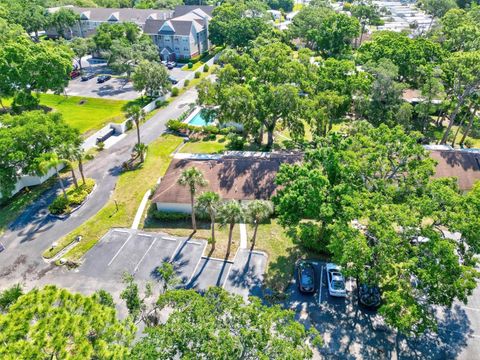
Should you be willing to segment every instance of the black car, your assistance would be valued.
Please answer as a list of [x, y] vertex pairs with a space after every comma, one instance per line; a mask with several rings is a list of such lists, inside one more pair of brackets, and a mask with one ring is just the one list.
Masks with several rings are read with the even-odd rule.
[[377, 309], [381, 304], [381, 294], [380, 289], [376, 286], [372, 286], [365, 284], [360, 284], [358, 287], [358, 300], [361, 305], [369, 309]]
[[174, 79], [176, 78], [170, 77], [167, 79], [174, 85], [178, 83], [178, 80]]
[[297, 266], [297, 281], [298, 287], [300, 292], [305, 293], [310, 293], [310, 294], [315, 292], [315, 272], [314, 268], [312, 264], [305, 261], [300, 261]]
[[81, 76], [81, 81], [87, 81], [95, 77], [95, 74], [91, 73], [92, 74], [86, 74]]
[[97, 78], [97, 83], [105, 83], [103, 82], [107, 81], [111, 79], [111, 76], [109, 75], [102, 75]]

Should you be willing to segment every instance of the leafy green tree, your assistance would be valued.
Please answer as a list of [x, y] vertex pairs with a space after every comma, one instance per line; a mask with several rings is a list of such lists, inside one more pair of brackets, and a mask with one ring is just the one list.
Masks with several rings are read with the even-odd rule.
[[132, 154], [137, 158], [139, 157], [142, 164], [145, 160], [145, 157], [149, 146], [144, 143], [136, 143], [132, 151]]
[[359, 43], [360, 44], [362, 43], [363, 35], [365, 32], [367, 26], [373, 25], [377, 26], [383, 24], [383, 20], [381, 19], [378, 7], [370, 3], [361, 3], [357, 4], [354, 4], [348, 9], [353, 17], [357, 18], [361, 25], [361, 29]]
[[480, 37], [480, 29], [478, 12], [473, 9], [467, 12], [467, 11], [459, 9], [452, 9], [445, 14], [439, 21], [439, 26], [435, 27], [431, 34], [432, 38], [441, 44], [448, 52], [463, 51], [471, 51], [480, 50], [480, 44], [478, 40]]
[[100, 51], [106, 52], [110, 51], [114, 40], [118, 40], [132, 44], [138, 42], [140, 37], [140, 30], [138, 26], [134, 23], [124, 22], [126, 23], [112, 24], [103, 23], [96, 29], [96, 33], [93, 37], [96, 47]]
[[163, 282], [163, 293], [164, 293], [168, 290], [172, 289], [181, 282], [172, 264], [168, 262], [163, 262], [162, 265], [156, 268], [156, 273], [158, 276]]
[[190, 168], [183, 170], [180, 177], [179, 176], [178, 182], [180, 185], [188, 187], [190, 193], [191, 201], [191, 209], [192, 227], [194, 232], [196, 232], [197, 228], [195, 212], [195, 197], [198, 187], [203, 187], [208, 184], [203, 175], [201, 171], [194, 167], [190, 167]]
[[250, 224], [254, 227], [254, 230], [252, 238], [252, 249], [255, 245], [258, 228], [259, 224], [268, 219], [272, 216], [274, 210], [271, 202], [262, 200], [254, 200], [249, 202], [245, 210], [245, 217]]
[[248, 46], [250, 41], [256, 39], [258, 35], [268, 30], [271, 26], [268, 22], [271, 18], [266, 11], [267, 9], [263, 2], [251, 0], [227, 0], [213, 10], [213, 17], [209, 24], [209, 38], [212, 43], [216, 45], [227, 45], [233, 47], [243, 48]]
[[227, 257], [229, 256], [232, 242], [233, 230], [236, 223], [243, 221], [244, 217], [244, 210], [238, 201], [232, 200], [225, 202], [219, 207], [218, 214], [219, 219], [222, 226], [229, 225], [229, 232], [227, 253]]
[[285, 12], [291, 12], [293, 9], [295, 2], [294, 0], [267, 0], [267, 4], [270, 8], [271, 9], [277, 10], [281, 10]]
[[167, 71], [163, 65], [154, 62], [142, 61], [136, 67], [132, 77], [134, 89], [141, 92], [145, 91], [148, 96], [153, 97], [165, 94], [171, 87]]
[[[451, 306], [455, 300], [465, 301], [476, 286], [477, 271], [475, 258], [480, 242], [478, 234], [471, 230], [479, 225], [476, 213], [480, 213], [480, 185], [476, 184], [470, 193], [460, 193], [455, 179], [432, 179], [434, 162], [419, 143], [422, 134], [415, 132], [406, 134], [401, 127], [390, 128], [384, 125], [374, 128], [362, 122], [353, 127], [344, 139], [334, 133], [306, 155], [302, 164], [286, 165], [280, 170], [276, 182], [282, 186], [274, 200], [281, 224], [290, 229], [293, 236], [305, 246], [330, 253], [333, 261], [341, 265], [346, 275], [356, 277], [360, 282], [381, 287], [383, 301], [380, 311], [388, 323], [404, 333], [416, 334], [435, 329], [436, 323], [432, 305]], [[461, 233], [461, 239], [451, 239], [444, 230]]]
[[460, 52], [454, 53], [442, 64], [442, 68], [444, 76], [444, 85], [451, 101], [455, 103], [453, 110], [449, 117], [449, 122], [447, 127], [441, 140], [441, 144], [446, 144], [447, 141], [458, 114], [467, 101], [480, 89], [480, 51], [472, 52]]
[[112, 295], [106, 291], [102, 289], [99, 290], [95, 292], [95, 294], [98, 298], [98, 302], [102, 305], [112, 308], [115, 308], [115, 303], [114, 303]]
[[75, 172], [74, 166], [79, 157], [79, 146], [76, 144], [64, 144], [59, 147], [58, 151], [62, 160], [66, 163], [68, 164], [72, 176], [72, 180], [76, 188], [78, 188], [78, 181]]
[[86, 38], [76, 37], [69, 43], [70, 47], [74, 53], [75, 55], [75, 60], [79, 66], [80, 69], [82, 69], [82, 64], [81, 59], [85, 56], [93, 51], [95, 47], [95, 45], [92, 39], [93, 38]]
[[212, 252], [215, 248], [216, 243], [215, 234], [215, 226], [218, 209], [220, 205], [220, 196], [216, 193], [211, 191], [207, 191], [199, 195], [197, 202], [196, 209], [209, 215], [211, 222], [211, 234]]
[[311, 4], [307, 7], [303, 7], [297, 15], [293, 19], [292, 23], [288, 29], [289, 37], [292, 39], [299, 38], [304, 40], [308, 48], [312, 49], [316, 49], [316, 36], [317, 32], [322, 26], [324, 21], [329, 14], [331, 14], [332, 10], [330, 5], [326, 3], [322, 3], [317, 5]]
[[61, 114], [57, 113], [46, 114], [42, 112], [27, 112], [17, 116], [5, 115], [2, 118], [2, 127], [0, 127], [0, 150], [3, 155], [0, 158], [0, 186], [3, 196], [9, 197], [14, 188], [19, 176], [23, 174], [36, 174], [38, 171], [39, 163], [52, 153], [56, 151], [63, 146], [72, 145], [76, 145], [80, 143], [79, 135], [77, 130], [73, 129], [62, 120]]
[[168, 307], [173, 309], [164, 325], [147, 328], [147, 335], [133, 347], [131, 359], [169, 359], [177, 357], [184, 358], [232, 359], [255, 358], [270, 358], [307, 359], [313, 356], [310, 346], [320, 346], [321, 338], [314, 329], [307, 331], [304, 326], [294, 320], [294, 313], [276, 306], [270, 307], [264, 306], [258, 298], [252, 297], [247, 305], [240, 296], [228, 294], [224, 289], [211, 287], [203, 296], [192, 290], [180, 290], [170, 291], [158, 298], [157, 306], [161, 309]]
[[[64, 38], [66, 37], [70, 38], [73, 36], [73, 32], [72, 28], [79, 20], [79, 15], [72, 10], [67, 8], [62, 8], [48, 16], [47, 21], [48, 21], [48, 25], [52, 27], [57, 31], [58, 35]], [[68, 30], [68, 37], [65, 32], [65, 31]]]
[[440, 18], [444, 16], [448, 11], [457, 7], [455, 0], [423, 0], [422, 5], [426, 12], [432, 15], [432, 23], [435, 18]]
[[125, 301], [128, 311], [133, 320], [136, 321], [140, 315], [142, 310], [143, 303], [140, 297], [138, 285], [134, 281], [134, 279], [132, 275], [128, 273], [123, 273], [123, 281], [125, 288], [120, 295], [120, 298]]
[[10, 306], [5, 314], [0, 314], [0, 340], [2, 344], [0, 348], [0, 357], [8, 359], [15, 358], [21, 359], [42, 358], [122, 358], [128, 354], [130, 344], [134, 337], [135, 328], [130, 320], [122, 321], [117, 320], [114, 308], [102, 305], [96, 295], [87, 297], [79, 294], [73, 294], [63, 289], [59, 289], [54, 286], [47, 286], [42, 289], [35, 289], [20, 297]]
[[40, 30], [44, 30], [48, 23], [46, 8], [44, 0], [2, 0], [0, 3], [0, 8], [3, 4], [5, 9], [5, 14], [0, 16], [12, 24], [17, 24], [23, 27], [23, 28], [28, 34], [35, 33], [35, 36], [38, 40], [38, 33]]

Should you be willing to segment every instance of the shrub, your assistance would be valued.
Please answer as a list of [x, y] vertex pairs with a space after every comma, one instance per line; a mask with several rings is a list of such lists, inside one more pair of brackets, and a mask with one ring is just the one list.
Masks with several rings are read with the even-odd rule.
[[166, 125], [169, 130], [178, 132], [179, 131], [188, 129], [188, 124], [184, 123], [181, 121], [172, 119], [167, 122]]
[[57, 215], [65, 213], [69, 205], [69, 201], [62, 195], [58, 197], [50, 204], [48, 208], [51, 214]]
[[237, 131], [238, 130], [234, 127], [224, 127], [219, 130], [219, 133], [223, 135], [227, 135], [231, 133], [236, 133]]
[[203, 72], [207, 73], [209, 70], [209, 65], [207, 64], [205, 64], [203, 68]]
[[171, 212], [159, 211], [155, 211], [153, 215], [155, 219], [163, 221], [173, 221], [186, 220], [190, 219], [191, 214], [183, 213]]
[[202, 127], [202, 133], [205, 134], [215, 134], [213, 135], [219, 134], [220, 131], [217, 126], [211, 125], [207, 125]]
[[201, 76], [201, 74], [198, 70], [194, 75], [195, 79], [199, 79]]
[[227, 148], [230, 150], [243, 150], [245, 143], [245, 138], [235, 133], [229, 133], [227, 136]]
[[464, 146], [467, 148], [472, 148], [474, 144], [472, 139], [470, 138], [466, 138], [465, 143], [464, 141]]
[[156, 108], [160, 108], [166, 106], [168, 103], [168, 101], [164, 100], [157, 100], [155, 103]]
[[177, 87], [173, 87], [175, 88], [172, 88], [171, 95], [173, 97], [175, 97], [179, 95], [179, 89]]
[[190, 62], [188, 64], [188, 69], [189, 69], [193, 68], [193, 64], [194, 63]]
[[184, 87], [188, 87], [190, 83], [190, 80], [188, 79], [187, 78], [184, 82]]
[[125, 124], [126, 128], [127, 131], [131, 130], [133, 127], [133, 122], [132, 120], [128, 120]]
[[98, 142], [96, 146], [98, 151], [100, 151], [104, 150], [105, 146], [105, 143], [103, 141], [99, 141], [101, 142]]

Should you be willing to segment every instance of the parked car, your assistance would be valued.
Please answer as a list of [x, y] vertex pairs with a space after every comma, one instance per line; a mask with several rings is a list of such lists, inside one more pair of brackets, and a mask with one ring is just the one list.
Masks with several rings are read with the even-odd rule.
[[97, 78], [97, 83], [103, 83], [111, 79], [111, 76], [109, 75], [102, 75]]
[[167, 68], [170, 70], [176, 67], [177, 63], [176, 65], [176, 62], [172, 61], [167, 63]]
[[370, 286], [366, 284], [359, 284], [357, 288], [358, 290], [358, 300], [360, 304], [370, 309], [377, 309], [381, 304], [381, 296], [380, 289], [376, 286]]
[[86, 74], [81, 77], [81, 81], [87, 81], [95, 77], [95, 74], [91, 73], [90, 74]]
[[169, 75], [168, 80], [174, 85], [178, 83], [178, 82], [179, 81], [174, 78], [170, 76]]
[[339, 297], [346, 297], [345, 280], [340, 270], [340, 267], [332, 263], [327, 263], [326, 266], [327, 275], [328, 289], [330, 296]]
[[81, 75], [81, 74], [80, 70], [76, 69], [74, 69], [70, 74], [70, 79], [74, 79]]
[[299, 261], [297, 265], [297, 283], [300, 293], [307, 293], [311, 294], [315, 292], [315, 270], [312, 264], [308, 262], [304, 261]]

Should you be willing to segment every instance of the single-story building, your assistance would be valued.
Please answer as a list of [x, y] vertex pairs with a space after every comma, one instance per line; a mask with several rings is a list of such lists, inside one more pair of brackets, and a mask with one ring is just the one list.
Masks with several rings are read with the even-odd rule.
[[241, 201], [262, 200], [269, 200], [276, 192], [277, 187], [275, 183], [276, 174], [283, 163], [294, 163], [300, 161], [303, 156], [299, 153], [271, 153], [249, 152], [227, 152], [222, 155], [176, 154], [153, 197], [152, 202], [156, 204], [158, 210], [165, 211], [191, 213], [190, 195], [188, 188], [177, 183], [182, 172], [187, 168], [195, 167], [201, 171], [208, 182], [207, 186], [199, 189], [198, 194], [207, 191], [213, 191], [219, 194], [223, 200], [237, 200]]
[[430, 152], [430, 156], [438, 162], [434, 177], [440, 178], [441, 177], [456, 177], [457, 179], [460, 190], [467, 191], [471, 189], [476, 181], [480, 180], [480, 150], [468, 150], [435, 150]]

